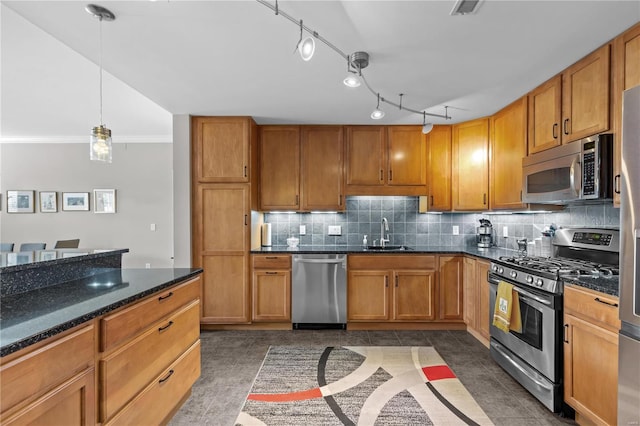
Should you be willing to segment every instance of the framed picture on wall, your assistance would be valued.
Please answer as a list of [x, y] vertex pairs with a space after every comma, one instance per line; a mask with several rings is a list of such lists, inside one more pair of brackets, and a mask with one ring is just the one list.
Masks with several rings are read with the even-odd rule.
[[94, 189], [94, 213], [116, 213], [116, 189]]
[[7, 213], [34, 213], [34, 190], [8, 190], [7, 193]]
[[53, 191], [42, 191], [39, 193], [40, 203], [40, 212], [45, 213], [58, 212], [57, 203], [57, 192]]
[[89, 192], [62, 192], [62, 210], [67, 211], [89, 211]]

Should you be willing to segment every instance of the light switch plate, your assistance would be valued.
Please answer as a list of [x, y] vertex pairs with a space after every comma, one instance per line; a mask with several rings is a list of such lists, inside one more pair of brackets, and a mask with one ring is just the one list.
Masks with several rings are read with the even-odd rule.
[[341, 226], [337, 225], [335, 226], [328, 226], [328, 235], [341, 235]]
[[455, 225], [453, 225], [452, 228], [452, 234], [455, 235], [459, 235], [459, 226]]
[[508, 237], [508, 228], [507, 226], [503, 226], [503, 237]]

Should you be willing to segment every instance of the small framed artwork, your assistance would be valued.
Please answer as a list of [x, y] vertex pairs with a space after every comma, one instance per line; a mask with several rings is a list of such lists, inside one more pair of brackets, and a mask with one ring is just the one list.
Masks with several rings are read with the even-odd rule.
[[50, 213], [58, 211], [57, 204], [57, 192], [53, 191], [42, 191], [39, 193], [40, 203], [40, 212], [45, 213]]
[[116, 189], [94, 189], [94, 213], [116, 213]]
[[11, 190], [7, 192], [7, 213], [34, 213], [34, 190], [28, 190], [26, 191], [22, 190]]
[[62, 210], [67, 211], [89, 211], [89, 192], [62, 192]]

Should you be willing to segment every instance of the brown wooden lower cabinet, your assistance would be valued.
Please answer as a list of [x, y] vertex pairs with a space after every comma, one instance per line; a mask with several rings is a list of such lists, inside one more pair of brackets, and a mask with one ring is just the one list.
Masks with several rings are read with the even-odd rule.
[[252, 255], [253, 266], [252, 283], [252, 320], [255, 322], [291, 322], [291, 256], [287, 255]]
[[490, 262], [472, 257], [464, 257], [463, 264], [464, 321], [467, 325], [467, 330], [486, 346], [489, 346], [489, 328], [490, 324], [489, 287], [487, 276], [490, 266]]
[[444, 320], [463, 320], [463, 283], [463, 256], [439, 256], [439, 265], [438, 292], [439, 296], [438, 311], [438, 318]]

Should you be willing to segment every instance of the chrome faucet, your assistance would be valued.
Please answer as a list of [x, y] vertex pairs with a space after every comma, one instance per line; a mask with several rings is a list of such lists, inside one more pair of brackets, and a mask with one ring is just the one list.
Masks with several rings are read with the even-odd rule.
[[[386, 243], [390, 241], [388, 231], [389, 233], [389, 227], [387, 218], [383, 217], [381, 221], [381, 231], [380, 246], [384, 248]], [[385, 240], [385, 230], [387, 233], [387, 237]]]

